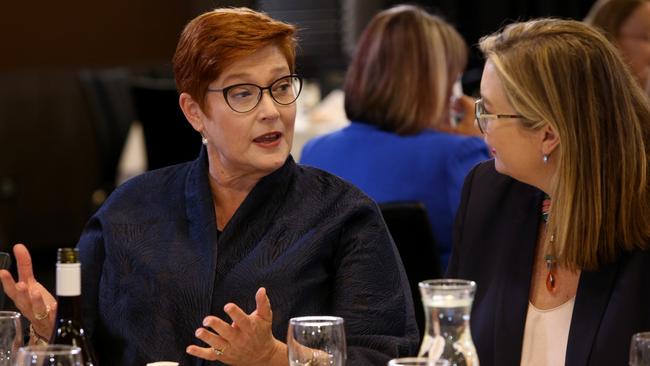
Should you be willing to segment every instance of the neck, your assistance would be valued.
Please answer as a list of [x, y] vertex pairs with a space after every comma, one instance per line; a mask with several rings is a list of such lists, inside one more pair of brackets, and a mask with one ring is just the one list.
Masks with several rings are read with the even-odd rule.
[[248, 193], [256, 185], [259, 180], [270, 173], [251, 167], [244, 168], [235, 166], [228, 162], [226, 158], [214, 151], [208, 145], [208, 155], [210, 184], [214, 194], [215, 190], [228, 190], [236, 192], [241, 191]]
[[236, 177], [231, 175], [226, 174], [218, 168], [212, 168], [212, 164], [210, 164], [209, 182], [217, 219], [217, 226], [219, 230], [223, 230], [241, 204], [245, 199], [257, 183], [261, 177], [243, 176]]
[[57, 296], [57, 320], [71, 320], [79, 323], [82, 321], [81, 310], [81, 296]]

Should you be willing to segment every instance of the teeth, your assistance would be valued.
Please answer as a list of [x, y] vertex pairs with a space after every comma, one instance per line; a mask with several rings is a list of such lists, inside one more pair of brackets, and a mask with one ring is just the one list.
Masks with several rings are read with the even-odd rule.
[[256, 138], [255, 141], [267, 142], [268, 141], [273, 141], [277, 139], [279, 137], [278, 134], [268, 134], [270, 135], [266, 135]]

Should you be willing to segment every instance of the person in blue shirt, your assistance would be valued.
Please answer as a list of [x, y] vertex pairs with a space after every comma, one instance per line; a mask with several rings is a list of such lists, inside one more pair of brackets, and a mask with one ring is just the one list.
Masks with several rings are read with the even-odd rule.
[[301, 154], [301, 163], [317, 167], [346, 179], [361, 189], [379, 203], [394, 201], [420, 201], [425, 205], [440, 253], [443, 269], [447, 263], [452, 242], [452, 224], [460, 198], [460, 192], [464, 178], [474, 165], [489, 158], [487, 147], [481, 139], [470, 135], [478, 135], [479, 131], [474, 127], [473, 102], [468, 96], [457, 98], [455, 103], [465, 116], [457, 126], [450, 119], [452, 89], [467, 61], [467, 46], [454, 28], [443, 20], [415, 6], [401, 5], [381, 12], [374, 17], [361, 36], [345, 80], [345, 111], [352, 124], [342, 129], [313, 139], [306, 144]]

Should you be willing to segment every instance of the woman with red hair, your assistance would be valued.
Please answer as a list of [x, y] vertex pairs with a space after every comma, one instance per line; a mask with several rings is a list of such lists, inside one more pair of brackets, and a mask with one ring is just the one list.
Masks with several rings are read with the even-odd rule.
[[[163, 358], [186, 365], [204, 364], [200, 359], [235, 365], [288, 365], [286, 335], [289, 318], [304, 315], [333, 315], [345, 318], [349, 365], [383, 365], [391, 358], [416, 352], [418, 338], [408, 284], [398, 255], [375, 203], [357, 189], [330, 174], [295, 164], [289, 153], [292, 142], [297, 98], [301, 89], [301, 78], [295, 74], [295, 27], [248, 9], [217, 9], [194, 18], [182, 33], [173, 61], [180, 105], [189, 123], [202, 136], [204, 145], [197, 160], [146, 173], [119, 187], [89, 222], [78, 244], [82, 261], [86, 327], [103, 365], [140, 365]], [[20, 272], [17, 284], [6, 270], [0, 273], [4, 289], [24, 315], [32, 322], [33, 338], [47, 339], [53, 329], [56, 301], [32, 276], [29, 254], [22, 244], [14, 248]]]

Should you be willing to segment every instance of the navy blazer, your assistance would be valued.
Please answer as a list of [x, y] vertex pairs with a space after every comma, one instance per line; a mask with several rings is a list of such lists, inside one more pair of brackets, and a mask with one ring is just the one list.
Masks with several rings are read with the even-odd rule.
[[[488, 161], [474, 168], [466, 179], [455, 225], [454, 247], [447, 276], [473, 280], [478, 284], [471, 315], [471, 332], [482, 366], [498, 366], [519, 365], [528, 304], [534, 254], [540, 218], [539, 210], [543, 194], [538, 189], [496, 172], [493, 161]], [[650, 330], [650, 251], [622, 252], [616, 262], [603, 266], [596, 271], [581, 271], [571, 322], [566, 355], [566, 365], [575, 366], [589, 365], [596, 366], [628, 365], [630, 337], [637, 332]]]
[[143, 365], [148, 362], [168, 360], [187, 365], [215, 364], [186, 355], [185, 350], [189, 344], [201, 344], [193, 335], [204, 317], [211, 314], [229, 320], [223, 309], [225, 303], [234, 302], [247, 312], [255, 310], [254, 292], [261, 286], [266, 287], [273, 311], [273, 335], [282, 341], [286, 340], [288, 321], [291, 317], [309, 315], [333, 315], [344, 317], [348, 346], [348, 364], [353, 365], [383, 365], [391, 358], [415, 353], [419, 342], [409, 287], [398, 255], [375, 203], [354, 187], [325, 172], [296, 165], [290, 156], [282, 167], [259, 181], [238, 209], [222, 232], [218, 233], [208, 177], [207, 155], [204, 150], [196, 161], [150, 172], [135, 178], [117, 189], [87, 225], [79, 244], [82, 262], [86, 325], [102, 365]]

